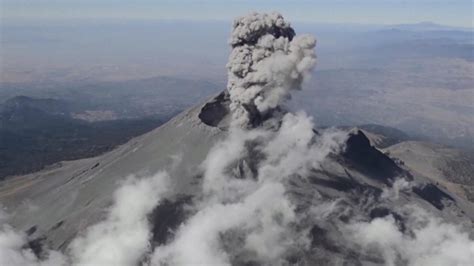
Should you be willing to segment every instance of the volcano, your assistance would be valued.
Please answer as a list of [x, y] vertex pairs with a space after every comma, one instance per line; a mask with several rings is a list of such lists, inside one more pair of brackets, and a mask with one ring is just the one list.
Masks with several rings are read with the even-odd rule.
[[[356, 128], [345, 130], [317, 128], [306, 113], [286, 110], [285, 104], [292, 90], [299, 89], [315, 58], [313, 53], [315, 42], [312, 38], [298, 36], [281, 15], [254, 13], [236, 20], [231, 41], [232, 52], [228, 68], [230, 77], [227, 90], [178, 115], [165, 124], [101, 156], [58, 164], [36, 173], [8, 178], [0, 184], [0, 199], [8, 215], [4, 220], [24, 239], [24, 244], [15, 248], [4, 244], [1, 262], [11, 258], [24, 263], [25, 250], [31, 253], [28, 260], [34, 263], [49, 262], [54, 256], [61, 257], [56, 263], [79, 265], [470, 265], [474, 260], [474, 203], [458, 188], [463, 185], [473, 186], [472, 175], [456, 187], [418, 169], [421, 152], [410, 153], [402, 149], [404, 142], [383, 149], [373, 146], [372, 133]], [[410, 145], [414, 151], [420, 151], [417, 145]]]

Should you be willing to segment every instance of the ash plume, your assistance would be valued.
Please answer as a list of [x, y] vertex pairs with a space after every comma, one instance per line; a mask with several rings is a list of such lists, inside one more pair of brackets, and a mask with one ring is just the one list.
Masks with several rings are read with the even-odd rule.
[[233, 113], [233, 121], [240, 125], [248, 125], [251, 115], [263, 115], [275, 108], [283, 101], [289, 97], [290, 90], [300, 90], [305, 75], [312, 70], [316, 61], [316, 56], [314, 50], [317, 41], [311, 36], [307, 35], [295, 36], [295, 32], [288, 22], [286, 22], [281, 14], [277, 13], [267, 14], [253, 13], [235, 20], [230, 40], [232, 49], [227, 66], [228, 72], [228, 88], [231, 102], [230, 107]]
[[[278, 116], [271, 112], [289, 97], [291, 90], [300, 89], [304, 78], [315, 64], [315, 39], [310, 36], [295, 37], [294, 31], [279, 13], [267, 14], [253, 13], [235, 20], [230, 42], [233, 49], [227, 66], [229, 71], [228, 89], [230, 97], [231, 122], [228, 135], [211, 149], [202, 165], [203, 175], [200, 193], [196, 202], [195, 214], [183, 223], [170, 243], [156, 248], [151, 259], [152, 265], [233, 265], [241, 261], [263, 265], [282, 265], [292, 249], [305, 250], [310, 240], [296, 225], [301, 219], [296, 211], [296, 206], [289, 196], [286, 183], [306, 175], [312, 169], [317, 169], [329, 154], [336, 153], [343, 148], [343, 144], [347, 136], [345, 132], [327, 130], [316, 138], [312, 118], [303, 112], [291, 113], [280, 112]], [[252, 126], [251, 121], [253, 116], [267, 116], [275, 123], [268, 125]]]

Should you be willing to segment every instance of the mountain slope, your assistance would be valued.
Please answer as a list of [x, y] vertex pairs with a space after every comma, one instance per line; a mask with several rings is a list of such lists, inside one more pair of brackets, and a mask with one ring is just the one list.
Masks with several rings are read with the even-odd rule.
[[168, 170], [180, 179], [175, 181], [176, 192], [189, 190], [187, 184], [191, 182], [197, 168], [212, 145], [219, 137], [219, 131], [204, 125], [194, 116], [196, 112], [196, 108], [183, 113], [164, 125], [144, 135], [132, 140], [109, 153], [93, 158], [61, 163], [61, 165], [47, 169], [41, 172], [14, 178], [4, 181], [1, 187], [0, 199], [8, 211], [15, 211], [10, 223], [23, 229], [36, 228], [36, 235], [47, 235], [52, 248], [59, 248], [73, 238], [80, 229], [97, 221], [101, 218], [103, 209], [109, 205], [114, 191], [120, 181], [131, 175], [144, 175], [162, 170]]
[[[105, 208], [110, 205], [113, 193], [119, 183], [130, 175], [146, 176], [165, 169], [172, 177], [172, 194], [167, 193], [168, 202], [158, 206], [155, 211], [159, 217], [151, 220], [156, 229], [153, 238], [163, 243], [170, 238], [169, 229], [175, 230], [183, 220], [183, 204], [189, 204], [199, 195], [201, 164], [212, 147], [227, 134], [227, 128], [222, 124], [229, 114], [224, 110], [222, 114], [215, 112], [217, 119], [204, 116], [211, 106], [226, 105], [225, 97], [220, 95], [208, 102], [182, 113], [164, 125], [140, 137], [134, 139], [114, 150], [99, 157], [68, 162], [47, 170], [2, 182], [0, 198], [7, 210], [12, 212], [9, 222], [29, 234], [30, 239], [42, 239], [42, 243], [50, 248], [64, 250], [76, 235], [89, 226], [103, 219]], [[335, 154], [323, 161], [320, 169], [314, 169], [308, 178], [294, 178], [287, 186], [292, 199], [302, 212], [312, 207], [316, 199], [337, 200], [347, 207], [351, 206], [352, 212], [344, 212], [320, 221], [308, 220], [302, 222], [311, 228], [313, 254], [304, 255], [303, 260], [309, 263], [328, 263], [335, 260], [380, 264], [380, 257], [350, 257], [358, 251], [342, 240], [337, 225], [367, 215], [371, 219], [388, 215], [399, 216], [398, 210], [407, 203], [420, 205], [429, 212], [454, 222], [461, 223], [474, 219], [473, 204], [465, 201], [448, 187], [444, 188], [438, 187], [433, 181], [416, 172], [409, 172], [372, 146], [362, 131], [355, 130], [350, 133], [345, 151], [340, 155]], [[417, 183], [413, 190], [400, 190], [399, 199], [386, 201], [383, 195], [400, 178]], [[373, 197], [380, 200], [379, 204], [368, 199]], [[450, 213], [456, 213], [465, 218], [457, 218]], [[206, 117], [206, 124], [201, 118]]]
[[435, 182], [444, 185], [474, 203], [474, 157], [468, 154], [452, 148], [449, 148], [436, 144], [418, 141], [407, 141], [389, 147], [384, 150], [392, 157], [399, 159], [408, 167], [414, 171], [429, 178]]
[[38, 99], [20, 96], [7, 100], [0, 108], [0, 179], [8, 176], [28, 173], [39, 170], [48, 165], [64, 160], [71, 160], [95, 156], [110, 150], [120, 144], [124, 143], [133, 137], [144, 133], [162, 124], [168, 117], [146, 117], [138, 119], [127, 119], [108, 121], [91, 122], [75, 119], [70, 116], [73, 109], [72, 105], [65, 101], [53, 99]]

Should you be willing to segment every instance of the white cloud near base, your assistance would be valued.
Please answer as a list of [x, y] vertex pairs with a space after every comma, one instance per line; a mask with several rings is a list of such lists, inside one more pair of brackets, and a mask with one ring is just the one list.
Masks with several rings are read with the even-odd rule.
[[[277, 128], [246, 130], [239, 127], [231, 127], [228, 136], [212, 148], [203, 164], [204, 172], [202, 187], [202, 197], [196, 201], [196, 213], [187, 220], [178, 230], [174, 240], [166, 245], [157, 247], [152, 256], [151, 265], [231, 265], [235, 256], [245, 256], [244, 260], [251, 260], [267, 265], [279, 265], [283, 263], [288, 250], [297, 247], [307, 246], [309, 242], [306, 235], [297, 233], [294, 225], [298, 223], [295, 207], [288, 196], [285, 183], [292, 178], [305, 175], [311, 169], [318, 168], [331, 152], [339, 152], [347, 136], [345, 132], [334, 130], [322, 131], [318, 137], [313, 131], [314, 125], [311, 119], [303, 111], [295, 114], [287, 113], [282, 119], [281, 125]], [[252, 163], [245, 161], [259, 154]], [[248, 152], [254, 153], [251, 157]]]
[[166, 173], [162, 172], [151, 177], [139, 179], [132, 177], [126, 180], [122, 186], [115, 192], [114, 196], [115, 202], [109, 211], [107, 218], [103, 221], [88, 228], [85, 234], [75, 239], [69, 247], [71, 251], [73, 263], [77, 265], [87, 265], [120, 266], [136, 265], [144, 255], [150, 248], [150, 239], [151, 235], [150, 228], [147, 216], [159, 202], [163, 193], [167, 192], [169, 185], [169, 178]]
[[4, 222], [6, 215], [1, 209], [0, 212], [0, 265], [11, 266], [61, 266], [66, 265], [66, 258], [61, 253], [54, 251], [48, 251], [45, 259], [38, 259], [32, 250], [28, 246], [28, 241], [25, 233], [19, 232]]
[[[25, 234], [16, 230], [7, 224], [0, 225], [0, 265], [11, 266], [61, 266], [65, 265], [92, 266], [122, 266], [137, 265], [150, 249], [150, 241], [151, 233], [147, 216], [159, 202], [162, 195], [169, 189], [169, 178], [166, 173], [162, 172], [150, 177], [138, 178], [130, 177], [123, 182], [114, 194], [114, 203], [108, 211], [107, 217], [103, 221], [91, 226], [69, 245], [70, 256], [55, 251], [45, 250], [45, 258], [38, 258], [27, 245], [28, 241]], [[3, 219], [6, 214], [0, 213], [0, 223]]]
[[456, 225], [447, 223], [420, 209], [415, 207], [410, 207], [411, 214], [406, 222], [407, 233], [402, 233], [394, 217], [390, 215], [382, 218], [377, 218], [369, 222], [361, 222], [350, 225], [350, 229], [352, 240], [363, 247], [368, 252], [375, 252], [382, 254], [386, 265], [399, 265], [400, 263], [411, 266], [443, 266], [447, 265], [466, 266], [473, 265], [474, 259], [474, 241], [469, 237], [469, 232]]

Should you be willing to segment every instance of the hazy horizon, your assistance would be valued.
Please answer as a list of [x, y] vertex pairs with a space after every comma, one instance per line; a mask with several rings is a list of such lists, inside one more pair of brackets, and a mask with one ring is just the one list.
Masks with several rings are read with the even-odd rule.
[[28, 20], [33, 19], [39, 20], [62, 19], [139, 19], [184, 20], [213, 20], [232, 21], [234, 17], [241, 16], [253, 11], [262, 12], [269, 12], [276, 11], [283, 12], [287, 18], [293, 22], [307, 22], [344, 24], [348, 23], [381, 25], [404, 24], [409, 24], [429, 21], [442, 25], [472, 28], [473, 24], [472, 18], [473, 6], [472, 1], [468, 0], [441, 1], [433, 0], [421, 0], [413, 1], [393, 0], [387, 1], [361, 0], [355, 5], [353, 1], [345, 0], [332, 1], [326, 0], [309, 1], [305, 0], [287, 1], [273, 1], [265, 0], [249, 1], [243, 0], [219, 1], [215, 0], [197, 1], [192, 0], [176, 1], [163, 0], [157, 1], [142, 0], [130, 2], [119, 0], [111, 0], [98, 2], [89, 0], [74, 0], [65, 2], [53, 0], [40, 0], [36, 1], [20, 0], [3, 0], [1, 15], [2, 19]]

